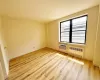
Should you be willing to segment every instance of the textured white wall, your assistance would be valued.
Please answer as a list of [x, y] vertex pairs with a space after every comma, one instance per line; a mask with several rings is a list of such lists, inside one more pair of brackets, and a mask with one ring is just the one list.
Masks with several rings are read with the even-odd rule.
[[4, 74], [5, 79], [6, 78], [9, 72], [9, 62], [7, 54], [7, 50], [5, 48], [6, 45], [3, 33], [2, 32], [2, 28], [1, 17], [0, 19], [0, 59], [2, 67]]
[[95, 65], [100, 66], [100, 4], [99, 6], [99, 14], [98, 18], [99, 18], [98, 20], [98, 24], [97, 35], [95, 47], [94, 60], [95, 61], [93, 61]]
[[37, 50], [41, 48], [44, 48], [46, 46], [45, 35], [45, 28], [44, 24], [42, 24], [38, 22], [30, 20], [24, 19], [19, 19], [7, 17], [2, 17], [2, 22], [3, 26], [2, 27], [4, 34], [7, 45], [8, 52], [9, 58], [10, 59], [20, 56], [33, 51]]
[[4, 80], [4, 76], [2, 66], [0, 61], [0, 80]]

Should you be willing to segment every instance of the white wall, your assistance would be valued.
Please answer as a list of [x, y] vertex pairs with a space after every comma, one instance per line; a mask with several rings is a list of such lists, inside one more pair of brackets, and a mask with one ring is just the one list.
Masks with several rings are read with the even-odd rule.
[[7, 45], [8, 52], [9, 58], [10, 59], [20, 56], [33, 51], [37, 50], [41, 48], [44, 48], [46, 46], [45, 39], [46, 38], [45, 35], [45, 28], [44, 24], [42, 24], [38, 22], [36, 22], [32, 20], [18, 19], [7, 17], [2, 17], [2, 25], [3, 23], [2, 27], [5, 37], [5, 38]]
[[[86, 45], [81, 46], [80, 44], [79, 46], [84, 48], [85, 50], [84, 54], [83, 52], [83, 57], [86, 58], [84, 59], [93, 60], [94, 49], [95, 43], [96, 34], [97, 26], [98, 18], [99, 10], [99, 6], [95, 6], [95, 7], [90, 8], [79, 12], [65, 17], [63, 18], [61, 18], [57, 20], [51, 22], [47, 24], [47, 47], [54, 48], [52, 49], [60, 50], [59, 47], [59, 22], [70, 19], [71, 18], [86, 14], [88, 14], [88, 18], [87, 31], [86, 41]], [[71, 44], [67, 44], [67, 46], [71, 46]], [[70, 50], [68, 50], [63, 51], [66, 52]], [[76, 46], [78, 45], [73, 45]]]
[[98, 24], [97, 35], [95, 47], [94, 60], [95, 61], [93, 61], [95, 65], [100, 66], [100, 4], [99, 7], [99, 17], [98, 15], [99, 19]]
[[2, 33], [2, 28], [1, 17], [0, 20], [0, 60], [3, 71], [4, 75], [4, 76], [6, 79], [9, 72], [9, 62], [6, 49], [3, 47], [7, 46], [4, 44], [6, 44], [4, 39], [4, 35]]
[[2, 66], [0, 61], [0, 80], [4, 80], [4, 76]]

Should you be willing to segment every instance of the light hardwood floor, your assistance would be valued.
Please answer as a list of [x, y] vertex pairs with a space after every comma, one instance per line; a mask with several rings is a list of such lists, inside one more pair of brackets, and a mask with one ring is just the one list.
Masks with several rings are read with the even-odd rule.
[[100, 80], [100, 71], [98, 67], [94, 67], [91, 62], [84, 60], [73, 57], [70, 56], [66, 54], [66, 55], [60, 52], [58, 52], [54, 50], [45, 48], [46, 49], [42, 49], [25, 55], [14, 59], [10, 61], [10, 72], [8, 80]]

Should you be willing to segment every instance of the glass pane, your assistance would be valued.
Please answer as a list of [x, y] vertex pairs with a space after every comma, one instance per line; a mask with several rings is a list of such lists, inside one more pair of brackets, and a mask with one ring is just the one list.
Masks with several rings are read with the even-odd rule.
[[69, 37], [70, 25], [70, 21], [63, 21], [65, 22], [61, 22], [61, 41], [65, 42], [69, 42]]
[[61, 37], [69, 37], [69, 32], [63, 32], [62, 34], [61, 32]]
[[61, 41], [64, 42], [69, 42], [69, 37], [61, 37]]
[[77, 43], [85, 43], [85, 31], [75, 31], [77, 32], [72, 32], [72, 42]]
[[72, 31], [81, 30], [86, 30], [86, 26], [87, 16], [82, 17], [78, 18], [72, 20]]
[[72, 42], [75, 43], [85, 43], [85, 37], [72, 37]]
[[66, 22], [61, 22], [61, 27], [69, 27], [70, 25], [70, 21], [64, 21]]
[[77, 32], [72, 32], [72, 37], [79, 36], [83, 36], [84, 38], [85, 34], [85, 31], [75, 31]]
[[66, 27], [61, 27], [61, 32], [67, 32], [71, 29]]
[[61, 32], [69, 31], [70, 29], [70, 21], [64, 21], [66, 22], [62, 22], [61, 25]]

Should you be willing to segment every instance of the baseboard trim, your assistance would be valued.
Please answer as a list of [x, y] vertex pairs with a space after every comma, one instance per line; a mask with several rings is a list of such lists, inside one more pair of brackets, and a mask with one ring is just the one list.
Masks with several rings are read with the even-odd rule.
[[43, 47], [45, 48], [38, 49], [34, 51], [29, 52], [25, 54], [19, 56], [11, 59], [8, 61], [11, 61], [23, 56], [33, 52], [36, 52], [42, 49], [44, 49], [48, 47]]

